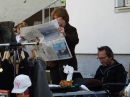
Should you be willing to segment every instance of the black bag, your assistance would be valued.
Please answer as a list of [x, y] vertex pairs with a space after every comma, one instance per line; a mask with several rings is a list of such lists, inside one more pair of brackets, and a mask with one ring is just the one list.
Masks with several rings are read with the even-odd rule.
[[[14, 26], [15, 23], [11, 21], [3, 21], [5, 22], [0, 22], [0, 44], [7, 43], [16, 42], [15, 35], [13, 30]], [[1, 47], [0, 45], [0, 52], [2, 52], [3, 53], [5, 49], [5, 47]]]
[[99, 80], [95, 79], [92, 79], [88, 80], [85, 84], [85, 86], [90, 90], [94, 91], [98, 91], [102, 90], [103, 87], [103, 83]]

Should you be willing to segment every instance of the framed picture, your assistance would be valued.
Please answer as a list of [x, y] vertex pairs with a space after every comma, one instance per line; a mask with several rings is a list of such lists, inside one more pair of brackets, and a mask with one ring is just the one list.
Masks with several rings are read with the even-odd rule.
[[130, 6], [130, 0], [125, 0], [125, 6]]

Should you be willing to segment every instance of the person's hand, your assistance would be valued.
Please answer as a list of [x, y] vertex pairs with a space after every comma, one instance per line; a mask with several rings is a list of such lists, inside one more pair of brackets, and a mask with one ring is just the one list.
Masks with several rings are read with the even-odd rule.
[[24, 41], [26, 40], [21, 36], [20, 37], [22, 41]]
[[37, 36], [36, 38], [39, 43], [40, 41], [40, 40]]
[[40, 40], [37, 36], [36, 39], [30, 41], [33, 42], [40, 42]]
[[30, 51], [32, 52], [31, 60], [32, 58], [33, 60], [36, 56], [37, 58], [37, 54], [35, 49], [34, 49]]
[[58, 31], [64, 35], [65, 37], [66, 35], [66, 34], [63, 27], [60, 27], [59, 26]]

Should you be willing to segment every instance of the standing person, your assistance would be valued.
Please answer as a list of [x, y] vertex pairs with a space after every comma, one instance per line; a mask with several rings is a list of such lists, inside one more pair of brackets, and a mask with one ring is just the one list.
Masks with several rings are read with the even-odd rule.
[[51, 15], [52, 19], [56, 19], [58, 22], [59, 26], [58, 31], [59, 29], [59, 32], [63, 34], [67, 42], [69, 48], [72, 55], [72, 58], [70, 59], [58, 60], [60, 61], [47, 62], [49, 66], [50, 64], [50, 73], [52, 81], [52, 84], [59, 84], [61, 80], [66, 80], [67, 76], [64, 72], [63, 74], [63, 65], [68, 65], [73, 67], [75, 71], [76, 69], [77, 71], [77, 61], [75, 53], [75, 46], [78, 44], [79, 40], [76, 28], [70, 25], [69, 22], [69, 16], [67, 10], [65, 8], [59, 7], [61, 8], [57, 8], [52, 11]]
[[[15, 35], [16, 33], [16, 38], [17, 42], [23, 42], [24, 40], [20, 35], [20, 28], [27, 27], [28, 25], [24, 22], [20, 22], [20, 23], [16, 25], [16, 31]], [[20, 46], [18, 47], [18, 51], [20, 54], [22, 49], [23, 50], [25, 55], [25, 58], [29, 57], [29, 56], [25, 47], [24, 46]]]
[[[103, 46], [99, 48], [98, 49], [98, 58], [102, 65], [100, 65], [96, 72], [95, 76], [94, 78], [99, 80], [103, 82], [104, 84], [107, 83], [126, 83], [126, 75], [127, 75], [123, 65], [117, 62], [114, 58], [113, 51], [107, 46]], [[118, 95], [113, 94], [116, 93], [117, 93], [121, 91], [124, 87], [125, 86], [110, 86], [106, 89], [110, 90], [108, 91], [111, 92], [114, 96], [111, 97], [117, 97]]]
[[16, 33], [16, 38], [17, 42], [23, 41], [21, 36], [20, 35], [20, 28], [27, 27], [28, 26], [25, 22], [21, 22], [16, 25], [16, 30], [15, 35]]

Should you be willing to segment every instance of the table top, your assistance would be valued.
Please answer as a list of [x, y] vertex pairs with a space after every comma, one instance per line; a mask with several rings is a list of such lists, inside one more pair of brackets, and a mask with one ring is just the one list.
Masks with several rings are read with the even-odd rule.
[[64, 96], [77, 95], [82, 95], [95, 94], [106, 94], [106, 92], [104, 91], [99, 91], [95, 92], [91, 91], [78, 91], [76, 92], [72, 92], [60, 93], [53, 93], [53, 96]]

